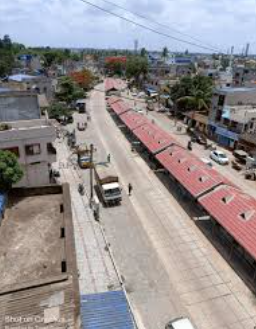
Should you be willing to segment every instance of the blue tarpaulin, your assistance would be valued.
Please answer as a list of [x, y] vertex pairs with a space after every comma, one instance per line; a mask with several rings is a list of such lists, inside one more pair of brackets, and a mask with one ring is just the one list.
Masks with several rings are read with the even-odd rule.
[[2, 192], [0, 192], [0, 223], [3, 216], [5, 208], [7, 197], [6, 199], [6, 194]]
[[101, 293], [85, 295], [81, 295], [81, 309], [82, 325], [83, 329], [135, 329], [134, 323], [126, 297], [123, 291], [112, 291]]

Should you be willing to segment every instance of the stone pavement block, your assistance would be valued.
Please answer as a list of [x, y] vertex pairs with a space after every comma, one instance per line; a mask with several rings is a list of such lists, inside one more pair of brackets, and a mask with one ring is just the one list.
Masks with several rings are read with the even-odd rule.
[[241, 321], [242, 326], [244, 326], [241, 328], [246, 329], [255, 329], [256, 325], [256, 322], [255, 321], [251, 319], [246, 319], [248, 320]]

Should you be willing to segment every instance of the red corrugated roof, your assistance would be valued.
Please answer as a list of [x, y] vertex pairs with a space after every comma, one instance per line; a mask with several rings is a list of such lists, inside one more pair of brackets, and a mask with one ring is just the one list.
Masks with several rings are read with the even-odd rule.
[[156, 156], [158, 160], [163, 166], [192, 196], [196, 198], [206, 192], [223, 183], [224, 178], [214, 170], [200, 160], [185, 149], [178, 145], [175, 145], [170, 147]]
[[107, 102], [110, 106], [116, 102], [122, 101], [123, 100], [116, 96], [111, 96], [107, 101]]
[[143, 125], [133, 131], [134, 134], [151, 153], [155, 154], [176, 142], [176, 140], [171, 137], [171, 136], [156, 125], [150, 122], [148, 123]]
[[132, 131], [137, 128], [149, 122], [149, 120], [142, 115], [133, 111], [128, 111], [120, 116], [120, 118], [125, 125]]
[[105, 90], [108, 91], [109, 91], [113, 89], [118, 90], [116, 91], [123, 89], [125, 87], [125, 83], [120, 79], [107, 78], [105, 81]]
[[111, 109], [118, 115], [120, 115], [132, 109], [131, 108], [127, 103], [126, 103], [122, 101], [117, 101], [119, 102], [116, 102], [111, 105]]
[[223, 185], [212, 192], [200, 198], [199, 202], [210, 215], [218, 221], [221, 226], [225, 228], [234, 239], [256, 260], [256, 200], [250, 196], [245, 194], [241, 190], [227, 185]]

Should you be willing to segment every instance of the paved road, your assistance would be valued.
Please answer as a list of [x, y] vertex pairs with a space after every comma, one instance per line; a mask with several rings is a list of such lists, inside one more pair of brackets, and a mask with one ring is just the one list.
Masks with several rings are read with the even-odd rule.
[[[129, 143], [113, 121], [105, 107], [104, 93], [94, 91], [88, 105], [91, 109], [92, 122], [88, 131], [78, 133], [79, 141], [94, 142], [97, 148], [97, 161], [105, 161], [107, 154], [111, 152], [111, 161], [120, 177], [123, 188], [124, 201], [121, 207], [101, 208], [101, 220], [119, 270], [124, 279], [126, 288], [137, 320], [141, 328], [154, 329], [163, 329], [166, 322], [171, 318], [183, 315], [191, 317], [199, 329], [254, 329], [256, 317], [255, 298], [240, 279], [212, 246], [191, 220], [181, 205], [163, 185], [140, 156], [131, 152]], [[134, 190], [131, 197], [127, 197], [127, 186], [130, 181], [134, 185]], [[83, 171], [84, 180], [88, 182], [88, 171]], [[75, 120], [83, 120], [83, 115], [76, 115]]]

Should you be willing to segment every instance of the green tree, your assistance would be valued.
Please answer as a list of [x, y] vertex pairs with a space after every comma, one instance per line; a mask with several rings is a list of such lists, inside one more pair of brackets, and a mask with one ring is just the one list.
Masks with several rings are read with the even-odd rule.
[[147, 53], [147, 52], [146, 48], [142, 48], [140, 54], [141, 57], [146, 57]]
[[136, 84], [138, 85], [142, 84], [141, 83], [145, 78], [148, 72], [148, 62], [147, 58], [139, 56], [133, 56], [128, 58], [127, 63], [126, 70], [126, 74], [128, 78], [134, 78]]
[[15, 184], [19, 182], [23, 176], [23, 171], [21, 168], [16, 155], [9, 151], [6, 151], [0, 150], [0, 189], [4, 191], [7, 191], [11, 189], [13, 184]]
[[175, 101], [177, 107], [180, 111], [195, 110], [195, 111], [208, 110], [210, 105], [212, 96], [213, 88], [213, 82], [211, 78], [201, 76], [197, 76], [193, 78], [187, 77], [182, 78], [180, 82], [171, 88], [171, 97], [173, 101]]
[[59, 82], [59, 90], [56, 94], [56, 96], [59, 101], [63, 101], [67, 103], [68, 104], [72, 103], [71, 102], [80, 98], [84, 98], [85, 97], [85, 93], [83, 89], [77, 86], [77, 85], [70, 77], [64, 76], [66, 77], [62, 77]]
[[166, 59], [167, 59], [169, 55], [169, 51], [167, 47], [164, 47], [162, 51], [162, 57], [166, 63]]
[[58, 103], [54, 103], [49, 107], [48, 112], [49, 118], [52, 119], [60, 120], [61, 117], [67, 118], [72, 115], [72, 111], [65, 106], [64, 104]]

